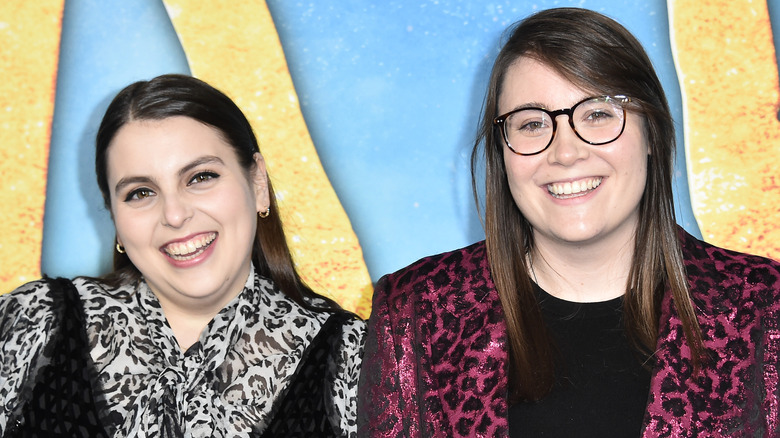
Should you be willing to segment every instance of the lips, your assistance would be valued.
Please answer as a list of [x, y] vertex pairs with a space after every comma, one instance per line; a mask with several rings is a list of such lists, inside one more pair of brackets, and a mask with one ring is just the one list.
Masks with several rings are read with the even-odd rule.
[[185, 261], [193, 259], [203, 253], [212, 243], [217, 238], [217, 233], [213, 232], [197, 235], [193, 238], [183, 241], [173, 242], [163, 246], [161, 250], [171, 258], [177, 261]]
[[556, 183], [548, 184], [547, 187], [548, 192], [553, 196], [560, 199], [565, 199], [578, 196], [582, 196], [595, 189], [601, 184], [603, 177], [595, 177], [593, 178], [589, 178], [561, 183]]

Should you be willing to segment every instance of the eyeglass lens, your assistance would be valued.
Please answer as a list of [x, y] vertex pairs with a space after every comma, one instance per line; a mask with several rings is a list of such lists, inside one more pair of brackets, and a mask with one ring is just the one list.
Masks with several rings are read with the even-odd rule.
[[504, 122], [505, 137], [511, 149], [520, 154], [532, 154], [540, 152], [545, 149], [551, 144], [556, 128], [553, 117], [565, 114], [569, 116], [575, 132], [579, 138], [588, 143], [595, 145], [605, 144], [613, 141], [619, 137], [624, 127], [625, 115], [622, 101], [608, 96], [602, 96], [582, 101], [569, 110], [550, 111], [534, 108], [523, 109], [508, 115]]

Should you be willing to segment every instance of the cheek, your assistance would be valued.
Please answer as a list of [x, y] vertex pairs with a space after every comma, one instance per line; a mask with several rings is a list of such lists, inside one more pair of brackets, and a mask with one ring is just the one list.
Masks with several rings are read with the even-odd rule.
[[640, 147], [638, 147], [634, 154], [629, 157], [630, 162], [627, 166], [634, 169], [632, 171], [638, 176], [642, 175], [642, 180], [645, 181], [647, 175], [650, 158], [650, 148], [643, 143]]
[[256, 226], [257, 214], [256, 204], [254, 200], [253, 194], [247, 191], [245, 187], [234, 187], [230, 190], [219, 193], [214, 193], [207, 199], [202, 199], [199, 205], [202, 212], [206, 215], [228, 227], [236, 227], [237, 231], [244, 233], [245, 229], [253, 232]]
[[217, 193], [212, 193], [209, 200], [204, 200], [201, 204], [204, 209], [210, 210], [216, 213], [222, 212], [223, 216], [229, 211], [231, 215], [241, 214], [250, 211], [256, 212], [254, 197], [253, 193], [249, 188], [242, 185], [235, 185]]
[[143, 214], [138, 212], [112, 208], [113, 221], [118, 238], [126, 245], [132, 245], [133, 242], [139, 242], [148, 238], [147, 234], [149, 234], [152, 226], [151, 223], [154, 220], [147, 214]]
[[639, 203], [646, 190], [648, 175], [648, 167], [646, 150], [642, 150], [636, 152], [623, 163], [622, 181], [625, 186], [624, 196], [629, 200]]
[[505, 153], [504, 159], [505, 169], [508, 185], [512, 194], [516, 201], [521, 197], [522, 197], [523, 191], [528, 190], [528, 188], [531, 183], [533, 170], [528, 165], [529, 163], [521, 161], [517, 158], [530, 158], [528, 157], [520, 157], [513, 155], [508, 157]]

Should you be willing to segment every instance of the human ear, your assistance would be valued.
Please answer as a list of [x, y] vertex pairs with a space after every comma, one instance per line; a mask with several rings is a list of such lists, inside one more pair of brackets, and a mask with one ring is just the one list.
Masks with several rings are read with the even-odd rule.
[[259, 212], [266, 212], [270, 206], [270, 196], [267, 171], [263, 157], [258, 151], [253, 156], [255, 163], [255, 167], [251, 175], [251, 178], [255, 194], [256, 204], [256, 210]]

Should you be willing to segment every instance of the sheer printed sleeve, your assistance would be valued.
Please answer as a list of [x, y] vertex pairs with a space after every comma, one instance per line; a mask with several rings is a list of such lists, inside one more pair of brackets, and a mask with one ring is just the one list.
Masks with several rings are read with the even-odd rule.
[[332, 382], [331, 397], [331, 402], [326, 405], [331, 423], [337, 426], [340, 431], [340, 436], [354, 438], [357, 432], [357, 395], [358, 381], [365, 337], [366, 326], [364, 321], [354, 318], [346, 321], [343, 326], [341, 336], [334, 348], [334, 353], [329, 368], [330, 376], [328, 380]]
[[49, 286], [45, 280], [38, 280], [24, 285], [10, 293], [0, 296], [0, 436], [4, 435], [15, 415], [19, 415], [19, 410], [29, 399], [37, 369], [46, 364], [43, 352], [53, 330], [54, 316]]
[[414, 361], [415, 355], [413, 348], [415, 334], [413, 305], [414, 295], [408, 291], [400, 291], [393, 287], [393, 282], [386, 276], [379, 280], [375, 290], [372, 307], [372, 313], [368, 323], [366, 343], [358, 391], [358, 437], [379, 437], [418, 436], [420, 432], [418, 402], [417, 367]]

